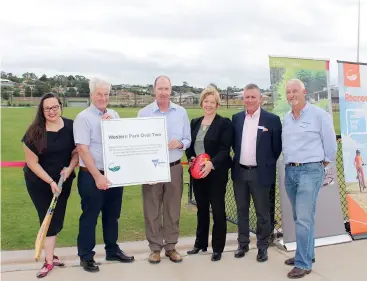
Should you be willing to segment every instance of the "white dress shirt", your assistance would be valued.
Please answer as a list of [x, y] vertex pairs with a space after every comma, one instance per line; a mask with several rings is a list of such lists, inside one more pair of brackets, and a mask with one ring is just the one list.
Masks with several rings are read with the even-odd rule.
[[240, 158], [240, 164], [248, 166], [257, 166], [256, 155], [256, 147], [258, 127], [260, 114], [260, 107], [253, 113], [252, 117], [247, 111], [244, 123], [242, 135], [241, 151]]

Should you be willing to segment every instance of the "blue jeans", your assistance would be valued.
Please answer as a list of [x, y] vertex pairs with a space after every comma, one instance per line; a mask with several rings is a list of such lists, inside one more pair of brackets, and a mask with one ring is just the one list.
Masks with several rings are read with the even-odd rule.
[[296, 231], [296, 242], [297, 246], [295, 258], [295, 267], [308, 270], [312, 268], [312, 260], [315, 256], [314, 249], [314, 219], [315, 215], [317, 198], [323, 182], [324, 174], [324, 167], [322, 163], [309, 163], [302, 166], [293, 166], [287, 165], [285, 169], [285, 188], [291, 204]]

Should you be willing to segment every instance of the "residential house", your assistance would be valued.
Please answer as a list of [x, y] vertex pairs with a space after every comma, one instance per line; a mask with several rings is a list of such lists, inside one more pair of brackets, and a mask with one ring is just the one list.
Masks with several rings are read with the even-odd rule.
[[173, 92], [175, 93], [171, 96], [171, 101], [178, 104], [187, 105], [191, 105], [198, 104], [199, 98], [200, 96], [201, 95], [190, 92], [182, 93]]
[[10, 80], [6, 79], [1, 79], [1, 86], [4, 87], [13, 87], [17, 84], [16, 83]]

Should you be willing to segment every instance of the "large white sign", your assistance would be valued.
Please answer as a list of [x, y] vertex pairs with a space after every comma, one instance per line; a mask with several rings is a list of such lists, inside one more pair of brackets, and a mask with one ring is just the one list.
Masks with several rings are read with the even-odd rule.
[[105, 176], [113, 183], [110, 187], [135, 185], [151, 183], [166, 182], [171, 182], [166, 120], [165, 117], [149, 117], [147, 118], [127, 118], [103, 120], [101, 124], [103, 151], [104, 166]]

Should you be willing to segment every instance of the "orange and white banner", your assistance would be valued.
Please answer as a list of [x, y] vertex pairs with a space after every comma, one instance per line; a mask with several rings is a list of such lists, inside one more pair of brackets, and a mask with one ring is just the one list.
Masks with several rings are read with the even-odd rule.
[[367, 184], [366, 180], [367, 164], [367, 64], [338, 61], [339, 79], [339, 96], [340, 126], [342, 139], [343, 163], [347, 194], [348, 210], [351, 232], [354, 239], [367, 238]]

